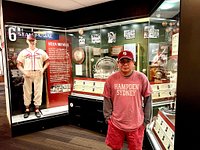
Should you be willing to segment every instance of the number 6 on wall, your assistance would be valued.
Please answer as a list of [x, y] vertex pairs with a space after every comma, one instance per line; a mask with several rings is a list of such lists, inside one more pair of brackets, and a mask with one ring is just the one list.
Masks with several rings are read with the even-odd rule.
[[16, 27], [12, 27], [8, 28], [8, 36], [10, 41], [16, 41], [17, 38], [16, 33]]

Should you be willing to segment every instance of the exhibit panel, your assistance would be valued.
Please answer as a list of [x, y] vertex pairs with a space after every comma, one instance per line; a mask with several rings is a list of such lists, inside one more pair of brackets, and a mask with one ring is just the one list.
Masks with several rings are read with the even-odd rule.
[[[7, 67], [9, 87], [10, 95], [9, 96], [11, 112], [11, 122], [12, 128], [16, 127], [23, 124], [28, 124], [32, 122], [43, 120], [53, 117], [61, 115], [68, 115], [68, 96], [71, 92], [72, 88], [72, 62], [71, 53], [72, 49], [71, 45], [71, 38], [66, 36], [66, 31], [64, 28], [40, 27], [24, 25], [14, 24], [5, 24], [6, 51], [7, 61]], [[31, 102], [29, 106], [29, 112], [28, 117], [25, 117], [25, 106], [26, 100], [29, 96], [26, 95], [27, 89], [30, 89], [28, 95], [30, 95]], [[46, 59], [49, 63], [47, 69], [41, 72], [41, 70], [37, 69], [40, 61], [44, 61], [44, 66]], [[29, 86], [25, 86], [26, 74], [27, 71], [29, 73], [29, 77], [28, 77], [31, 81]], [[25, 72], [22, 72], [16, 64], [22, 61]], [[38, 94], [40, 91], [42, 92], [41, 97], [42, 101], [41, 104], [36, 103], [36, 99], [40, 99]], [[36, 48], [32, 52], [29, 46], [35, 42]], [[39, 105], [39, 110], [40, 116], [36, 116], [36, 105]], [[42, 81], [37, 81], [40, 74], [42, 75]], [[42, 89], [39, 89], [38, 82], [40, 82]], [[27, 39], [30, 35], [34, 37], [33, 39]]]

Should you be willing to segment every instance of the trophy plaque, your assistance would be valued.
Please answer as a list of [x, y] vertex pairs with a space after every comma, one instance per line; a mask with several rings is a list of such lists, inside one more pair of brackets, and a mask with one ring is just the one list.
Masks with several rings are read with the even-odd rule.
[[118, 70], [117, 63], [117, 62], [114, 58], [106, 56], [104, 57], [99, 59], [96, 63], [94, 67], [94, 77], [97, 78], [105, 79], [110, 76], [110, 75]]

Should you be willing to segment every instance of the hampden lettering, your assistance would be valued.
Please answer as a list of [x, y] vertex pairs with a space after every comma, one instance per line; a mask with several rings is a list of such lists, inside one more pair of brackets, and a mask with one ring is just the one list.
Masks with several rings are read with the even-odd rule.
[[139, 89], [139, 85], [137, 84], [114, 84], [114, 89], [119, 90], [126, 90]]

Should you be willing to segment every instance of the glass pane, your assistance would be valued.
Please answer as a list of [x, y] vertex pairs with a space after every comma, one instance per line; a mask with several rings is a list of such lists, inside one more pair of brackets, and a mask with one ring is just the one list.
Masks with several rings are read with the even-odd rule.
[[178, 65], [179, 33], [179, 24], [180, 4], [180, 0], [165, 0], [152, 15], [147, 29], [149, 36], [148, 46], [149, 50], [149, 59], [148, 57], [149, 65], [149, 79], [152, 85], [153, 92], [152, 97], [153, 97], [154, 115], [154, 121], [149, 126], [147, 132], [153, 145], [155, 149], [174, 149], [175, 123], [176, 94], [177, 72]]
[[135, 69], [142, 72], [147, 75], [148, 61], [148, 38], [144, 34], [144, 27], [148, 26], [149, 18], [140, 18], [142, 19], [137, 19], [111, 23], [93, 26], [89, 26], [80, 28], [67, 30], [68, 36], [72, 37], [71, 46], [72, 44], [72, 62], [73, 66], [74, 88], [73, 93], [78, 93], [85, 94], [102, 96], [104, 85], [105, 80], [112, 74], [118, 70], [118, 61], [117, 57], [120, 51], [124, 50], [128, 50], [132, 52], [134, 56], [135, 64]]
[[[60, 29], [56, 28], [45, 28], [25, 26], [21, 25], [9, 24], [5, 25], [6, 33], [6, 48], [8, 65], [10, 93], [10, 99], [12, 120], [12, 124], [17, 124], [24, 121], [28, 121], [38, 119], [35, 112], [35, 108], [39, 107], [41, 118], [68, 112], [67, 106], [68, 104], [68, 95], [70, 94], [72, 86], [72, 75], [71, 54], [72, 48], [70, 44], [71, 38], [66, 36], [66, 31], [64, 28]], [[49, 65], [47, 69], [42, 74], [43, 60], [45, 64], [46, 59], [49, 61]], [[28, 117], [24, 115], [25, 111], [25, 106], [28, 107], [30, 112]], [[17, 62], [20, 62], [24, 71], [19, 70], [17, 66]], [[35, 40], [31, 39], [27, 39], [27, 35], [34, 35]], [[32, 48], [33, 43], [36, 42], [36, 47]], [[25, 73], [28, 73], [29, 78], [25, 76]]]

